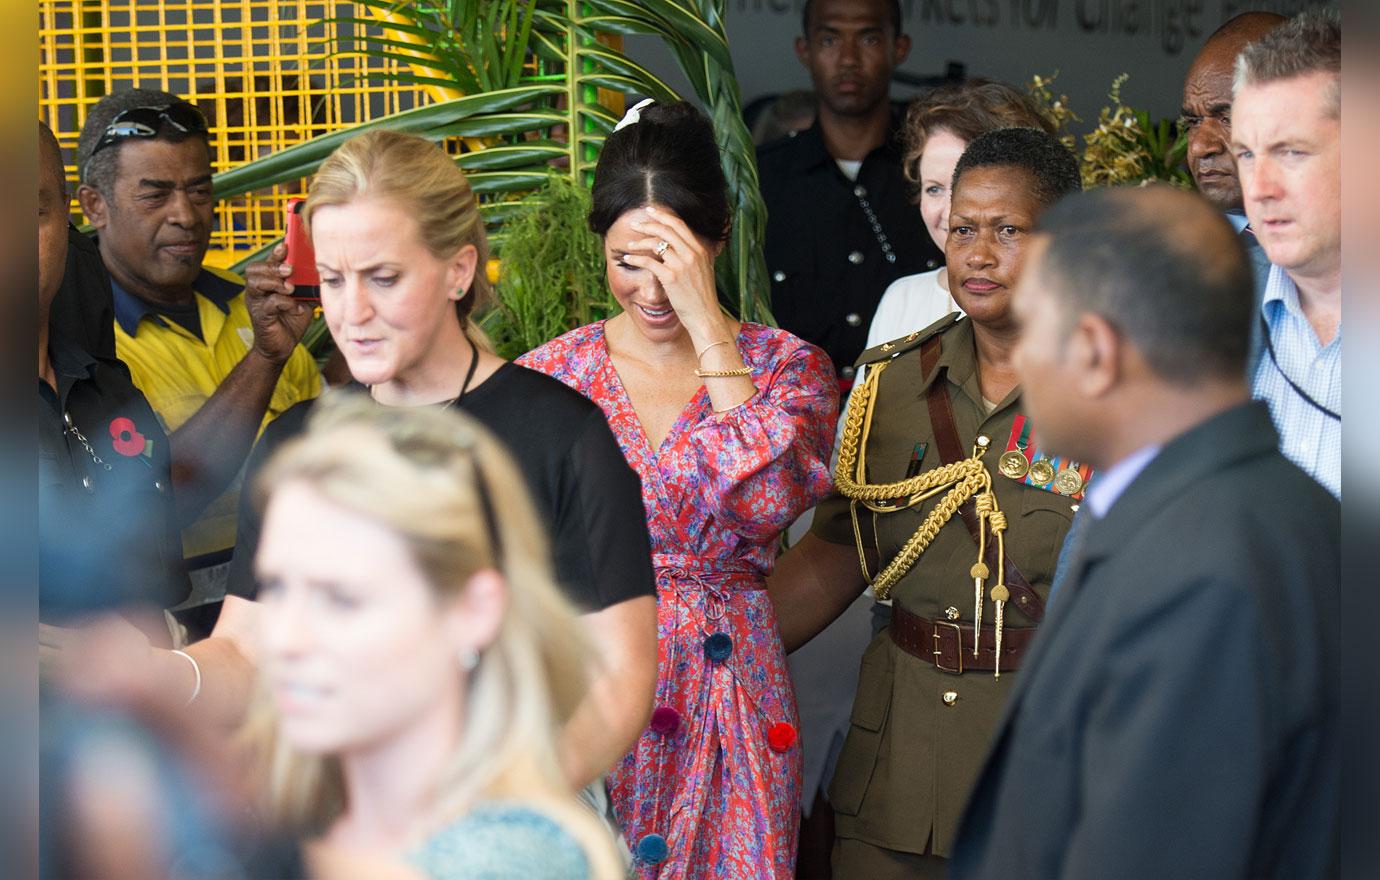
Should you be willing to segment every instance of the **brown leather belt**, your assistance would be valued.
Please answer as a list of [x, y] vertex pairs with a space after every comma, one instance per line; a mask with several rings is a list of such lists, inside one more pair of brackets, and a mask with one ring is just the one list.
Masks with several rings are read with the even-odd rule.
[[[942, 671], [959, 674], [965, 671], [993, 671], [995, 667], [995, 627], [984, 624], [981, 628], [977, 656], [973, 657], [972, 622], [930, 620], [911, 613], [898, 605], [893, 605], [889, 630], [892, 641], [905, 652], [935, 666]], [[1037, 627], [1003, 626], [1001, 670], [1005, 672], [1019, 668], [1021, 658], [1037, 632]]]

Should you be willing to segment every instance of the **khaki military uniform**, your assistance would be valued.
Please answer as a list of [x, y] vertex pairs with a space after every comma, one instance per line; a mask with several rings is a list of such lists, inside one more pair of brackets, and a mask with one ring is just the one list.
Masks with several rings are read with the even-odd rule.
[[[972, 658], [977, 543], [963, 518], [956, 514], [940, 527], [913, 565], [889, 589], [897, 614], [941, 623], [930, 628], [946, 637], [939, 667], [896, 644], [896, 621], [873, 640], [864, 656], [848, 734], [829, 793], [837, 818], [836, 877], [913, 876], [916, 869], [888, 871], [879, 865], [904, 865], [915, 855], [947, 856], [966, 800], [1014, 680], [1020, 654], [1012, 655], [998, 678], [991, 666], [957, 672], [960, 652], [967, 667], [983, 665]], [[998, 463], [1020, 413], [1019, 388], [988, 412], [981, 395], [972, 322], [951, 316], [923, 331], [865, 352], [858, 364], [887, 364], [872, 386], [874, 401], [861, 446], [868, 484], [889, 483], [936, 470], [943, 464], [927, 398], [932, 383], [947, 383], [954, 426], [965, 456], [971, 456], [980, 436], [990, 440], [981, 457], [997, 507], [1004, 518], [1003, 551], [1031, 589], [1012, 593], [1002, 610], [1006, 645], [1027, 643], [1041, 613], [1061, 546], [1076, 509], [1076, 499], [1003, 476]], [[942, 492], [926, 500], [876, 515], [859, 503], [855, 520], [850, 499], [837, 493], [817, 508], [812, 531], [829, 542], [876, 547], [882, 569], [899, 554], [946, 494]], [[990, 589], [1000, 581], [990, 568], [983, 586], [983, 622], [994, 631], [995, 606]], [[926, 375], [921, 352], [932, 337], [940, 344], [926, 356], [934, 363]]]

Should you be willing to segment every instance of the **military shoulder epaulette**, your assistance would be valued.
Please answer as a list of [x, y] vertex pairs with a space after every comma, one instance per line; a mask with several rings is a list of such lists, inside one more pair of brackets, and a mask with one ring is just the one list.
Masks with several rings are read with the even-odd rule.
[[953, 312], [925, 328], [894, 340], [878, 345], [863, 352], [856, 360], [855, 366], [866, 365], [889, 359], [919, 346], [931, 338], [944, 332], [956, 324], [963, 316], [958, 312]]

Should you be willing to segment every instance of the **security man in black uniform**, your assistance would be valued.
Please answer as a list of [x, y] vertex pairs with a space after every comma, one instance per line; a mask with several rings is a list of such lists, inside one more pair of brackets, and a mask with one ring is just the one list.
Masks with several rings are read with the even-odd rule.
[[763, 146], [758, 153], [760, 185], [768, 213], [765, 254], [772, 285], [772, 310], [781, 327], [824, 349], [836, 365], [844, 391], [851, 385], [855, 360], [864, 348], [871, 319], [887, 286], [897, 278], [935, 268], [944, 259], [926, 232], [902, 170], [898, 118], [888, 97], [892, 70], [908, 56], [911, 39], [901, 31], [900, 4], [894, 0], [807, 0], [803, 12], [803, 35], [796, 40], [796, 53], [810, 73], [820, 108], [813, 127]]
[[[185, 599], [190, 587], [181, 559], [181, 545], [173, 518], [169, 443], [150, 407], [119, 360], [90, 351], [92, 340], [77, 332], [63, 333], [64, 322], [49, 322], [69, 258], [68, 204], [59, 146], [50, 129], [40, 121], [39, 240], [39, 447], [40, 623], [59, 626], [101, 610], [124, 610], [141, 605], [154, 613], [146, 631], [154, 645], [168, 645], [172, 638], [160, 612]], [[45, 627], [40, 636], [45, 647], [59, 649], [63, 634]]]

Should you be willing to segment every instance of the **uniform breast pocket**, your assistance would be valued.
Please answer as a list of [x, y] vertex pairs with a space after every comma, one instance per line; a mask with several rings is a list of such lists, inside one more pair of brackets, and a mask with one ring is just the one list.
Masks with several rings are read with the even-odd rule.
[[1013, 559], [1030, 582], [1042, 581], [1047, 582], [1051, 579], [1066, 535], [1072, 522], [1075, 502], [1066, 496], [1037, 489], [1028, 489], [1022, 493], [1019, 521], [1011, 526], [1013, 531], [1018, 528], [1019, 532], [1008, 538], [1008, 547]]
[[889, 635], [882, 634], [873, 639], [862, 660], [857, 691], [850, 721], [850, 729], [839, 759], [829, 793], [829, 800], [837, 811], [846, 815], [856, 815], [860, 809], [874, 773], [892, 697], [894, 674], [894, 658]]

